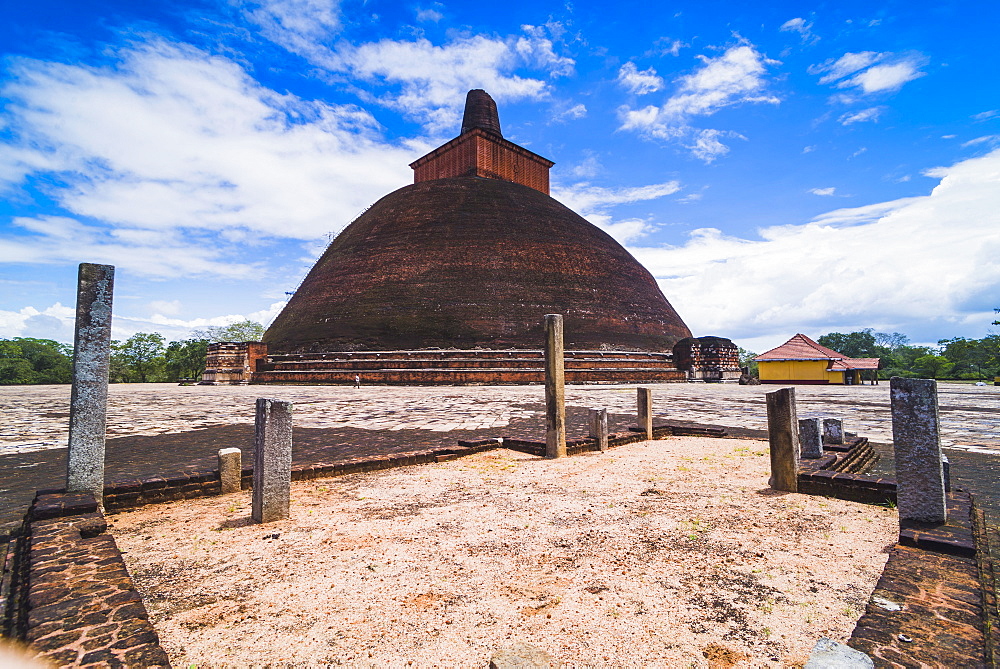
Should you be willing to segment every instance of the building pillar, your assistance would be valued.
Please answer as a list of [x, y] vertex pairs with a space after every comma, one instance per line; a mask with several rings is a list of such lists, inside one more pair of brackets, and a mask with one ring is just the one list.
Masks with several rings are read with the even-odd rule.
[[100, 504], [103, 498], [107, 403], [114, 279], [114, 266], [83, 263], [79, 265], [74, 346], [66, 486], [67, 492], [91, 492]]
[[939, 419], [936, 380], [893, 377], [890, 382], [894, 456], [897, 482], [897, 506], [900, 519], [932, 523], [947, 522], [946, 492], [939, 433]]
[[564, 354], [563, 317], [559, 314], [546, 314], [544, 318], [545, 346], [545, 394], [546, 416], [546, 458], [566, 457], [566, 437], [564, 391], [565, 380], [564, 371]]
[[651, 440], [653, 437], [653, 417], [651, 389], [641, 387], [637, 389], [637, 415], [638, 427], [646, 440]]
[[800, 446], [794, 388], [783, 388], [766, 394], [771, 472], [769, 484], [773, 489], [797, 493], [798, 473], [798, 465]]
[[256, 404], [252, 509], [252, 519], [260, 524], [288, 518], [289, 512], [292, 444], [292, 403], [269, 398], [258, 398]]

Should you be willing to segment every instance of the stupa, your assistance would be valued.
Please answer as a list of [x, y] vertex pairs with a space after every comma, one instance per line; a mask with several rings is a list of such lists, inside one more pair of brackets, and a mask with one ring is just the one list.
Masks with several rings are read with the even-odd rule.
[[407, 383], [525, 383], [542, 381], [542, 317], [549, 312], [564, 315], [567, 381], [583, 382], [652, 381], [686, 380], [689, 375], [673, 363], [672, 347], [679, 341], [691, 339], [691, 332], [661, 292], [654, 278], [612, 237], [549, 196], [549, 170], [554, 163], [502, 137], [496, 103], [484, 90], [469, 91], [460, 135], [412, 163], [415, 183], [388, 194], [369, 208], [333, 240], [265, 334], [254, 360], [247, 361], [253, 383], [342, 382]]

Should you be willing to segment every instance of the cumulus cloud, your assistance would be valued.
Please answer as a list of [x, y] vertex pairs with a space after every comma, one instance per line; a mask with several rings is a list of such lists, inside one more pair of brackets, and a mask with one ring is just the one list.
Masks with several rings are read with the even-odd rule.
[[581, 103], [579, 103], [556, 113], [553, 117], [553, 122], [564, 122], [570, 120], [575, 120], [586, 117], [588, 111], [585, 105]]
[[657, 75], [655, 69], [651, 67], [645, 70], [638, 70], [637, 66], [632, 62], [628, 62], [620, 68], [618, 76], [618, 82], [631, 93], [639, 95], [643, 95], [660, 90], [663, 86], [663, 79]]
[[264, 0], [259, 2], [247, 2], [244, 6], [244, 13], [250, 22], [258, 27], [264, 37], [295, 53], [306, 54], [319, 49], [321, 44], [339, 31], [341, 27], [339, 4], [338, 0]]
[[[120, 61], [103, 68], [28, 60], [15, 61], [3, 92], [11, 101], [4, 118], [10, 137], [0, 147], [0, 163], [13, 167], [0, 173], [9, 188], [19, 185], [30, 174], [52, 183], [46, 193], [69, 215], [18, 218], [22, 232], [4, 241], [5, 261], [60, 262], [75, 258], [86, 248], [92, 260], [127, 266], [142, 274], [184, 271], [236, 276], [252, 271], [251, 265], [222, 260], [239, 243], [268, 237], [310, 239], [344, 226], [377, 197], [410, 181], [407, 164], [427, 147], [394, 145], [382, 139], [377, 121], [360, 107], [331, 105], [274, 92], [255, 83], [235, 62], [185, 46], [156, 41], [120, 52]], [[222, 243], [201, 245], [198, 234], [222, 232]]]
[[[671, 301], [696, 333], [722, 333], [737, 339], [814, 329], [822, 331], [847, 327], [871, 327], [935, 338], [970, 319], [989, 316], [1000, 288], [1000, 172], [1000, 149], [989, 154], [924, 172], [940, 181], [928, 195], [832, 211], [803, 224], [778, 225], [760, 230], [758, 239], [739, 238], [711, 228], [695, 230], [684, 245], [664, 248], [630, 247], [631, 252], [652, 272]], [[878, 252], [879, 263], [866, 261]]]
[[623, 243], [642, 237], [656, 229], [655, 225], [646, 220], [635, 218], [616, 220], [608, 213], [614, 206], [658, 199], [680, 191], [680, 184], [676, 180], [662, 183], [636, 187], [609, 188], [593, 185], [587, 182], [580, 182], [566, 186], [554, 185], [552, 196]]
[[417, 9], [416, 16], [417, 20], [423, 22], [440, 22], [445, 17], [442, 13], [434, 9], [425, 8], [423, 9]]
[[920, 69], [927, 59], [920, 54], [907, 54], [903, 55], [866, 51], [856, 53], [848, 52], [836, 60], [832, 59], [810, 67], [809, 72], [813, 74], [821, 74], [820, 84], [835, 84], [839, 88], [856, 88], [866, 94], [897, 90], [907, 83], [925, 75]]
[[749, 45], [738, 45], [730, 48], [715, 59], [701, 55], [702, 67], [680, 79], [677, 91], [661, 106], [648, 106], [638, 109], [623, 107], [620, 111], [621, 129], [635, 131], [647, 136], [680, 141], [698, 158], [710, 162], [730, 149], [719, 140], [728, 132], [714, 129], [698, 129], [691, 126], [692, 119], [701, 116], [709, 116], [724, 108], [742, 104], [755, 103], [778, 104], [779, 98], [765, 93], [767, 66], [776, 64]]

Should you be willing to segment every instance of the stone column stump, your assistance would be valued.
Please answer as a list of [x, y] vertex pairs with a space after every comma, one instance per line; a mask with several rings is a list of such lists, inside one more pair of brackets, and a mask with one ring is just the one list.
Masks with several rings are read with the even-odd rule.
[[800, 452], [799, 427], [796, 410], [794, 388], [783, 388], [766, 394], [771, 472], [769, 483], [773, 489], [791, 492], [797, 492], [798, 463]]
[[83, 263], [79, 267], [74, 346], [66, 486], [67, 492], [91, 492], [100, 504], [103, 498], [107, 403], [114, 279], [114, 266]]
[[607, 409], [589, 409], [589, 436], [596, 440], [600, 451], [603, 452], [608, 450], [608, 419]]
[[546, 416], [546, 458], [558, 458], [567, 456], [566, 439], [564, 391], [565, 380], [564, 371], [563, 317], [559, 314], [546, 314], [544, 318], [545, 346], [545, 394]]
[[242, 453], [240, 448], [225, 448], [218, 451], [218, 464], [221, 486], [221, 494], [227, 494], [241, 491], [242, 459]]
[[256, 405], [252, 508], [252, 519], [259, 524], [288, 518], [289, 512], [292, 445], [292, 403], [269, 398], [258, 398]]
[[651, 389], [641, 387], [637, 389], [637, 417], [638, 425], [646, 440], [651, 440], [653, 437], [653, 418]]
[[821, 420], [818, 418], [810, 418], [808, 419], [800, 419], [798, 422], [800, 435], [801, 453], [801, 458], [816, 459], [823, 457], [823, 444], [821, 428]]
[[837, 445], [842, 445], [844, 442], [844, 436], [842, 422], [840, 419], [828, 418], [823, 420], [823, 442], [828, 444]]
[[939, 434], [939, 416], [936, 384], [934, 380], [893, 377], [890, 381], [893, 439], [897, 484], [897, 506], [901, 522], [907, 520], [930, 523], [943, 523], [947, 521], [946, 491]]

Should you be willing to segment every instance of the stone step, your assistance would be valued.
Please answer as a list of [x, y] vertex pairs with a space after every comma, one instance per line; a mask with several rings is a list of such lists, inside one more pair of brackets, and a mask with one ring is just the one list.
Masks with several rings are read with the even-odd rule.
[[[259, 371], [253, 374], [252, 384], [282, 383], [299, 384], [354, 384], [356, 375], [360, 377], [362, 385], [429, 385], [442, 384], [461, 385], [528, 384], [545, 382], [543, 369], [496, 368], [463, 368], [348, 370]], [[603, 368], [567, 369], [565, 375], [567, 383], [599, 383], [682, 382], [686, 380], [685, 372], [669, 368], [653, 368], [631, 367], [627, 368]]]

